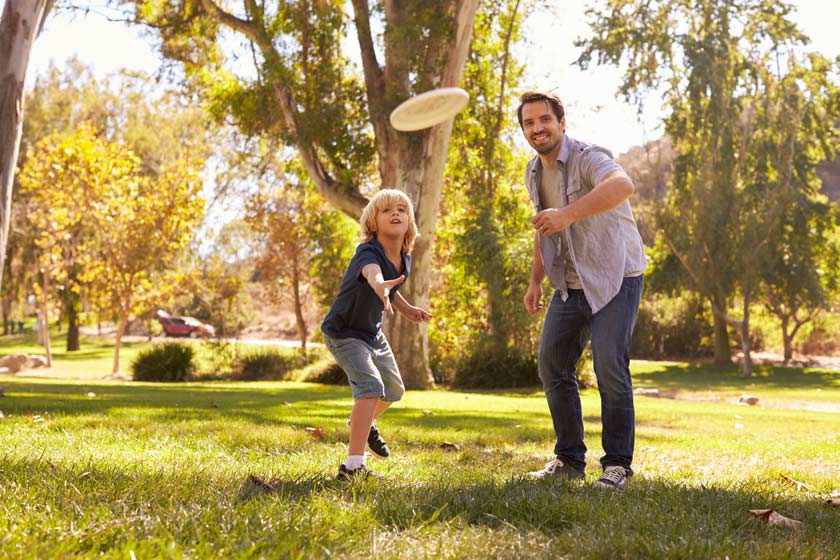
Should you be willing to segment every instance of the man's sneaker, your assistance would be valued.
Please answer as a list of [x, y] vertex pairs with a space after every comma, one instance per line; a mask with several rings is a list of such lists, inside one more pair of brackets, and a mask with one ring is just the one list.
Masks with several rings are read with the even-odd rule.
[[363, 464], [358, 468], [351, 470], [347, 468], [345, 464], [341, 464], [338, 471], [337, 479], [342, 480], [347, 480], [364, 479], [369, 477], [380, 478], [380, 476]]
[[556, 458], [551, 461], [541, 470], [529, 472], [527, 476], [534, 478], [539, 478], [558, 477], [563, 480], [570, 481], [581, 480], [585, 478], [585, 473], [565, 464], [560, 460]]
[[626, 488], [628, 480], [627, 476], [627, 472], [625, 468], [621, 466], [607, 466], [604, 471], [601, 477], [594, 483], [596, 487], [611, 489], [623, 490]]
[[367, 440], [368, 446], [371, 452], [378, 457], [384, 459], [390, 457], [390, 451], [385, 441], [383, 440], [379, 431], [375, 424], [373, 424], [370, 429], [369, 435]]

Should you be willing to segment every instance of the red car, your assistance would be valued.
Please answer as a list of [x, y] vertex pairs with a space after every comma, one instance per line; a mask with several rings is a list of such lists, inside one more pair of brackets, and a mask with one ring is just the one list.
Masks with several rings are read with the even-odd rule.
[[162, 310], [157, 310], [156, 315], [162, 327], [165, 335], [171, 337], [189, 337], [191, 338], [215, 335], [215, 330], [213, 326], [202, 322], [192, 317], [187, 317], [173, 316]]

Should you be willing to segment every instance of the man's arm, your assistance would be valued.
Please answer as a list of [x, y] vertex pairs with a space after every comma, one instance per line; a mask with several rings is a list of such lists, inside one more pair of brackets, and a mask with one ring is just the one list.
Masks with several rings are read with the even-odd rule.
[[528, 312], [532, 314], [537, 313], [542, 307], [542, 282], [545, 277], [545, 273], [541, 256], [539, 234], [535, 232], [533, 244], [533, 254], [532, 267], [528, 289], [524, 298], [524, 303]]
[[532, 222], [536, 230], [546, 236], [566, 229], [573, 223], [588, 217], [606, 212], [615, 208], [625, 200], [631, 196], [635, 189], [633, 183], [623, 170], [617, 170], [611, 173], [588, 193], [572, 203], [564, 207], [544, 210], [532, 218]]

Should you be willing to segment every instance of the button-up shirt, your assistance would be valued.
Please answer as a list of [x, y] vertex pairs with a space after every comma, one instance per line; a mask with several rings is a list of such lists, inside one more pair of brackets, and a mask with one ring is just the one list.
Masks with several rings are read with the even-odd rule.
[[[540, 252], [545, 272], [553, 288], [559, 290], [564, 301], [569, 296], [565, 278], [565, 262], [559, 237], [564, 236], [582, 288], [593, 313], [599, 312], [618, 293], [624, 277], [640, 276], [647, 267], [643, 243], [628, 200], [625, 200], [614, 209], [579, 220], [563, 231], [551, 236], [540, 235]], [[556, 163], [564, 176], [564, 186], [561, 193], [564, 207], [590, 192], [611, 173], [622, 170], [609, 151], [598, 146], [580, 142], [565, 135]], [[528, 192], [537, 212], [544, 210], [539, 194], [543, 166], [538, 155], [527, 164], [525, 181]]]

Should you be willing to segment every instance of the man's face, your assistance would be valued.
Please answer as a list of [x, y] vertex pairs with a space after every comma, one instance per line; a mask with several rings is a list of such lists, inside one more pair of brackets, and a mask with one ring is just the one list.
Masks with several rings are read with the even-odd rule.
[[529, 144], [541, 155], [549, 154], [559, 145], [565, 130], [565, 117], [558, 121], [548, 102], [544, 101], [536, 101], [523, 105], [522, 110], [522, 127], [524, 135]]

